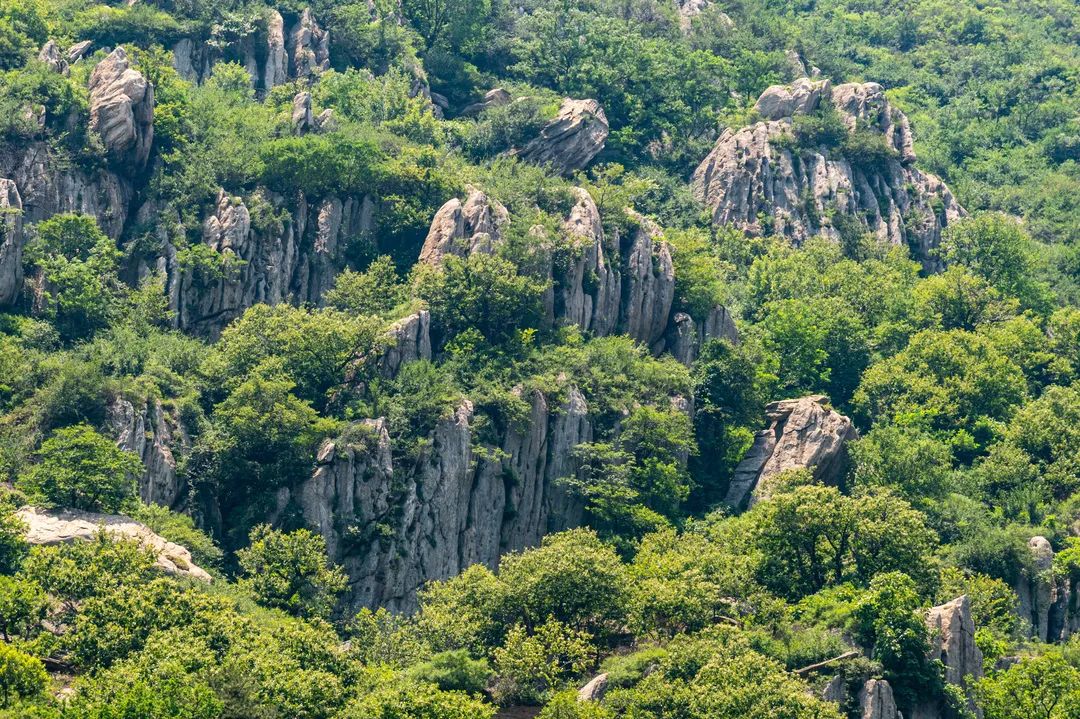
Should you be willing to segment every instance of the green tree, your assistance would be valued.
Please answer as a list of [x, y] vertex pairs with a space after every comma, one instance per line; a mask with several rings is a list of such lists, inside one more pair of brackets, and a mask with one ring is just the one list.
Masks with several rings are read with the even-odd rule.
[[236, 553], [242, 572], [241, 586], [251, 591], [258, 601], [266, 606], [280, 608], [296, 616], [323, 617], [330, 615], [338, 596], [347, 588], [347, 578], [341, 568], [330, 563], [327, 557], [325, 541], [322, 536], [305, 529], [285, 533], [271, 529], [268, 525], [257, 525], [250, 533], [250, 546]]
[[127, 291], [118, 278], [119, 262], [121, 255], [114, 242], [102, 233], [93, 217], [75, 214], [60, 214], [38, 224], [35, 229], [35, 236], [27, 246], [26, 260], [37, 269], [41, 293], [41, 311], [54, 321], [63, 338], [70, 340], [85, 338], [107, 325], [117, 310]]
[[401, 718], [416, 719], [494, 719], [495, 706], [461, 692], [448, 692], [440, 690], [432, 684], [416, 684], [400, 682], [386, 684], [358, 698], [345, 707], [339, 715], [340, 719], [397, 719]]
[[325, 300], [328, 306], [352, 314], [383, 314], [388, 312], [405, 299], [405, 287], [401, 282], [392, 260], [389, 256], [383, 255], [373, 260], [364, 272], [357, 272], [347, 270], [337, 275], [333, 288], [326, 293]]
[[44, 18], [44, 9], [41, 4], [32, 0], [3, 0], [0, 4], [0, 71], [21, 67], [48, 38], [48, 31]]
[[49, 678], [40, 660], [24, 653], [7, 643], [0, 642], [0, 708], [7, 708], [15, 699], [35, 697], [43, 693], [49, 682]]
[[35, 583], [22, 578], [0, 575], [0, 634], [6, 642], [18, 638], [29, 639], [46, 615], [49, 604], [41, 587]]
[[995, 672], [981, 681], [978, 686], [978, 694], [986, 719], [1074, 719], [1080, 716], [1080, 671], [1065, 660], [1060, 651], [1051, 650], [1042, 656], [1026, 657], [1006, 670]]
[[492, 652], [497, 676], [494, 693], [500, 703], [539, 703], [566, 680], [577, 677], [587, 668], [591, 651], [589, 634], [574, 630], [552, 618], [529, 633], [522, 624], [514, 626], [509, 632], [503, 645]]
[[56, 430], [36, 453], [37, 461], [18, 478], [18, 486], [37, 500], [61, 506], [90, 511], [118, 512], [127, 500], [136, 494], [136, 477], [142, 474], [142, 463], [138, 457], [117, 447], [115, 443], [84, 423]]
[[18, 567], [29, 550], [29, 546], [25, 538], [26, 526], [15, 512], [15, 507], [6, 501], [0, 500], [0, 573], [14, 572]]

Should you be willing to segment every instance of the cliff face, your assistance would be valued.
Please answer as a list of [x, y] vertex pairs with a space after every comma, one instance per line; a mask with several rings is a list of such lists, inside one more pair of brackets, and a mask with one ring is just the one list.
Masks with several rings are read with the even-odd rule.
[[[928, 269], [936, 269], [938, 261], [930, 253], [939, 243], [942, 229], [966, 214], [941, 179], [917, 169], [907, 117], [887, 100], [881, 86], [874, 83], [851, 83], [833, 87], [829, 82], [803, 79], [792, 85], [768, 88], [754, 107], [762, 121], [736, 130], [725, 130], [711, 152], [694, 173], [692, 186], [695, 196], [710, 208], [715, 224], [732, 224], [756, 236], [770, 230], [788, 238], [796, 245], [817, 234], [840, 240], [845, 223], [893, 245], [908, 245]], [[860, 131], [864, 136], [880, 138], [883, 156], [874, 155], [871, 148], [841, 150], [818, 147], [791, 148], [791, 138], [796, 116], [814, 113], [823, 105], [833, 105], [849, 132]]]
[[358, 425], [362, 440], [343, 443], [326, 440], [319, 452], [317, 466], [311, 478], [297, 487], [283, 490], [278, 497], [279, 513], [292, 505], [301, 512], [305, 522], [323, 534], [332, 558], [343, 565], [350, 578], [348, 601], [354, 608], [382, 606], [405, 612], [415, 607], [415, 591], [427, 581], [451, 577], [475, 562], [494, 567], [502, 553], [536, 545], [545, 534], [579, 524], [583, 507], [564, 493], [554, 480], [572, 473], [571, 448], [592, 438], [584, 397], [574, 388], [568, 388], [565, 400], [555, 407], [542, 393], [533, 393], [528, 426], [506, 429], [500, 445], [479, 451], [473, 431], [473, 404], [465, 399], [432, 433], [430, 444], [409, 467], [396, 466], [392, 458], [390, 437], [384, 420], [370, 420]]

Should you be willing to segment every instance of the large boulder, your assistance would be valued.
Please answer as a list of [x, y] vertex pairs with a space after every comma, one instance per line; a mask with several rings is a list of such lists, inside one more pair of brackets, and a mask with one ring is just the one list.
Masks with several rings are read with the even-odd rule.
[[752, 502], [767, 498], [770, 480], [786, 470], [812, 468], [815, 479], [826, 484], [836, 484], [843, 473], [847, 458], [846, 444], [858, 435], [850, 419], [829, 407], [827, 397], [816, 395], [770, 403], [765, 407], [769, 426], [756, 435], [753, 445], [736, 468], [726, 498], [726, 503], [738, 509], [744, 508]]
[[95, 513], [71, 510], [48, 510], [27, 506], [18, 510], [16, 515], [26, 526], [26, 540], [33, 545], [54, 545], [79, 541], [92, 541], [100, 531], [117, 538], [133, 540], [157, 555], [157, 566], [167, 573], [207, 582], [211, 582], [211, 576], [193, 562], [190, 552], [185, 548], [165, 539], [142, 524], [126, 516]]
[[596, 676], [578, 690], [577, 700], [581, 702], [598, 701], [602, 699], [606, 693], [609, 682], [609, 678], [607, 673], [601, 673]]
[[1044, 642], [1059, 642], [1067, 639], [1080, 628], [1080, 614], [1075, 605], [1077, 588], [1069, 574], [1054, 570], [1054, 551], [1049, 541], [1045, 537], [1036, 535], [1028, 540], [1028, 548], [1033, 560], [1030, 566], [1022, 570], [1014, 586], [1018, 601], [1018, 612], [1023, 628], [1031, 638], [1036, 638]]
[[[947, 682], [963, 689], [969, 698], [969, 708], [981, 719], [982, 713], [972, 699], [974, 687], [973, 683], [983, 676], [983, 657], [975, 641], [975, 625], [971, 615], [970, 600], [965, 594], [947, 603], [930, 608], [926, 616], [926, 624], [930, 633], [930, 659], [941, 661], [945, 669], [945, 678]], [[927, 699], [917, 706], [914, 713], [915, 719], [928, 719], [942, 716], [942, 708], [939, 701]]]
[[149, 156], [153, 139], [154, 88], [140, 72], [130, 67], [129, 59], [123, 47], [118, 47], [94, 68], [88, 83], [91, 129], [99, 135], [111, 159], [123, 165], [137, 169], [144, 167]]
[[881, 679], [868, 679], [859, 691], [858, 699], [860, 719], [903, 719], [897, 708], [891, 687], [888, 681]]
[[69, 75], [69, 68], [68, 61], [60, 51], [59, 47], [54, 40], [48, 40], [38, 54], [38, 59], [53, 71], [60, 74]]
[[[769, 87], [754, 106], [762, 120], [742, 128], [725, 130], [692, 177], [693, 195], [708, 207], [716, 224], [733, 224], [751, 235], [777, 234], [796, 246], [819, 234], [837, 241], [854, 228], [890, 245], [911, 246], [928, 271], [940, 268], [940, 262], [934, 253], [944, 228], [966, 214], [940, 178], [915, 168], [912, 135], [906, 116], [889, 103], [881, 86], [875, 83], [851, 83], [832, 87], [828, 81], [803, 78], [792, 85]], [[881, 137], [884, 150], [880, 157], [846, 154], [839, 148], [793, 146], [793, 115], [812, 112], [825, 103], [833, 104], [849, 131], [869, 132]]]
[[578, 100], [566, 98], [561, 105], [558, 115], [542, 127], [539, 135], [519, 150], [513, 152], [522, 159], [540, 165], [549, 165], [559, 173], [568, 175], [584, 168], [603, 148], [609, 133], [608, 121], [601, 106], [596, 100], [588, 99]]
[[436, 213], [419, 256], [421, 262], [438, 265], [447, 254], [465, 258], [474, 253], [490, 253], [502, 238], [502, 227], [508, 223], [509, 214], [505, 207], [478, 189], [470, 186], [465, 201], [454, 198], [445, 203]]
[[22, 254], [24, 239], [22, 228], [22, 219], [23, 207], [21, 197], [14, 181], [7, 179], [0, 179], [0, 307], [11, 304], [18, 299], [22, 286]]

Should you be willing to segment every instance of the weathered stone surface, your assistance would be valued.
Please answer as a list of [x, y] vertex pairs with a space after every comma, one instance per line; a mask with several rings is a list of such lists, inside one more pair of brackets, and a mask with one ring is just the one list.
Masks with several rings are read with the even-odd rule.
[[597, 336], [605, 336], [614, 331], [618, 322], [621, 293], [621, 276], [616, 262], [614, 266], [605, 255], [606, 241], [600, 214], [591, 196], [583, 188], [575, 188], [574, 193], [577, 201], [563, 224], [564, 233], [571, 243], [570, 253], [572, 260], [564, 272], [560, 274], [557, 293], [554, 299], [554, 313], [560, 324], [575, 324]]
[[191, 445], [184, 429], [176, 417], [168, 416], [159, 400], [146, 400], [137, 407], [130, 401], [122, 397], [118, 397], [108, 406], [107, 421], [120, 448], [134, 453], [142, 460], [144, 470], [138, 482], [140, 499], [145, 503], [153, 503], [172, 508], [176, 507], [184, 498], [186, 487], [177, 475], [177, 462], [174, 449], [181, 450]]
[[285, 45], [284, 21], [278, 10], [270, 9], [267, 14], [266, 22], [267, 30], [267, 54], [263, 72], [263, 88], [269, 89], [285, 83], [288, 78], [288, 56]]
[[383, 375], [389, 377], [395, 376], [403, 365], [413, 361], [431, 359], [430, 314], [428, 310], [422, 310], [393, 323], [388, 332], [392, 343], [380, 359], [380, 370]]
[[665, 349], [674, 357], [687, 366], [697, 359], [705, 342], [714, 339], [725, 339], [733, 343], [738, 343], [739, 339], [737, 327], [729, 310], [725, 306], [717, 305], [710, 312], [704, 321], [696, 321], [689, 314], [682, 312], [675, 313], [670, 321], [665, 340]]
[[243, 200], [221, 191], [213, 211], [203, 223], [203, 242], [226, 259], [224, 276], [208, 280], [181, 266], [168, 237], [168, 222], [162, 218], [156, 221], [165, 249], [156, 267], [166, 275], [166, 288], [177, 327], [212, 337], [247, 308], [257, 303], [304, 302], [319, 305], [340, 269], [346, 239], [372, 232], [374, 206], [370, 198], [327, 198], [310, 206], [302, 197], [291, 203], [278, 196], [263, 196], [261, 201], [269, 202], [282, 219], [268, 227], [253, 227], [249, 210]]
[[69, 68], [67, 59], [61, 53], [57, 43], [53, 40], [49, 40], [43, 46], [38, 55], [38, 60], [44, 63], [54, 72], [65, 75], [69, 75]]
[[89, 82], [90, 127], [99, 134], [111, 158], [120, 163], [137, 169], [144, 166], [149, 156], [153, 138], [154, 87], [140, 73], [131, 67], [124, 47], [118, 47], [99, 63], [91, 74]]
[[850, 419], [827, 407], [827, 397], [816, 395], [770, 403], [765, 409], [770, 426], [756, 435], [753, 445], [736, 468], [726, 498], [726, 503], [738, 509], [744, 508], [750, 503], [768, 498], [768, 481], [788, 469], [811, 468], [817, 480], [827, 484], [834, 483], [839, 479], [846, 462], [846, 444], [858, 435]]
[[329, 48], [330, 34], [317, 23], [310, 8], [305, 8], [301, 14], [297, 22], [290, 30], [286, 45], [292, 70], [292, 76], [299, 79], [307, 78], [329, 69]]
[[626, 293], [622, 308], [622, 327], [625, 332], [638, 341], [650, 347], [662, 339], [667, 328], [675, 289], [674, 266], [669, 246], [662, 238], [662, 230], [649, 219], [628, 210], [637, 225], [626, 255], [624, 285]]
[[315, 118], [312, 108], [312, 96], [310, 92], [302, 91], [294, 96], [292, 104], [292, 109], [291, 120], [294, 133], [301, 134], [309, 130], [315, 129]]
[[593, 678], [580, 689], [577, 696], [577, 700], [582, 702], [595, 701], [601, 700], [605, 695], [608, 685], [608, 673], [601, 673]]
[[93, 41], [89, 40], [74, 43], [68, 50], [66, 56], [69, 65], [72, 65], [83, 58], [93, 46]]
[[808, 114], [815, 111], [824, 97], [828, 101], [832, 89], [829, 80], [814, 81], [807, 78], [802, 78], [790, 85], [772, 85], [764, 91], [755, 104], [754, 111], [765, 120], [777, 120], [799, 114]]
[[903, 719], [897, 708], [891, 687], [888, 681], [881, 679], [868, 679], [859, 691], [858, 699], [860, 714], [860, 719]]
[[[928, 609], [926, 623], [931, 635], [931, 648], [929, 656], [933, 660], [940, 660], [945, 668], [945, 681], [964, 689], [969, 698], [969, 708], [981, 719], [982, 713], [972, 699], [973, 682], [983, 676], [983, 657], [975, 642], [975, 626], [971, 615], [970, 600], [965, 594], [953, 600]], [[941, 707], [934, 701], [925, 701], [915, 708], [914, 719], [925, 719], [941, 716]]]
[[494, 107], [504, 106], [510, 103], [512, 99], [511, 94], [503, 88], [497, 87], [486, 92], [482, 100], [467, 106], [460, 113], [461, 116], [473, 116], [479, 114], [485, 110]]
[[62, 212], [74, 212], [95, 216], [102, 230], [111, 237], [118, 238], [127, 223], [133, 192], [130, 181], [107, 169], [86, 170], [72, 163], [58, 162], [46, 142], [33, 142], [19, 147], [0, 147], [0, 178], [9, 178], [16, 186], [22, 202], [24, 224], [35, 223]]
[[19, 298], [22, 287], [22, 253], [25, 240], [22, 225], [23, 205], [16, 183], [9, 179], [0, 179], [0, 307], [12, 304]]
[[1033, 558], [1033, 565], [1030, 570], [1023, 570], [1014, 587], [1018, 601], [1017, 611], [1022, 623], [1022, 629], [1032, 638], [1036, 638], [1044, 642], [1062, 642], [1080, 629], [1080, 610], [1076, 605], [1080, 595], [1070, 576], [1056, 571], [1053, 565], [1054, 551], [1049, 541], [1043, 536], [1033, 536], [1027, 544]]
[[579, 391], [568, 387], [563, 404], [549, 408], [548, 398], [537, 392], [531, 396], [532, 409], [528, 427], [506, 429], [496, 452], [474, 452], [473, 405], [466, 400], [434, 429], [430, 444], [410, 467], [395, 467], [390, 451], [390, 438], [384, 420], [360, 422], [347, 443], [324, 442], [311, 480], [278, 495], [278, 507], [298, 506], [306, 521], [325, 536], [331, 557], [342, 564], [350, 578], [348, 601], [352, 607], [383, 606], [403, 612], [415, 608], [415, 591], [427, 581], [451, 577], [475, 562], [494, 567], [502, 553], [536, 545], [546, 533], [579, 524], [582, 512], [580, 502], [568, 496], [554, 480], [573, 473], [570, 448], [593, 437], [584, 400]]
[[509, 216], [505, 207], [478, 189], [470, 186], [465, 201], [455, 198], [444, 204], [436, 213], [418, 259], [429, 264], [439, 264], [446, 255], [465, 257], [477, 252], [490, 253], [502, 238], [502, 227], [508, 222]]
[[27, 527], [26, 538], [29, 543], [35, 545], [53, 545], [78, 541], [91, 541], [100, 530], [117, 537], [131, 539], [157, 554], [157, 566], [167, 573], [208, 582], [212, 579], [206, 571], [194, 564], [190, 552], [185, 548], [161, 537], [142, 524], [122, 515], [101, 514], [71, 510], [45, 510], [28, 506], [18, 510], [16, 514]]
[[559, 173], [569, 174], [582, 169], [602, 150], [609, 132], [608, 121], [599, 102], [590, 99], [578, 100], [567, 98], [563, 102], [558, 115], [541, 129], [540, 134], [522, 148], [512, 152], [524, 160], [543, 165], [549, 165]]
[[[791, 86], [771, 88], [758, 100], [758, 111], [767, 119], [744, 128], [724, 131], [711, 152], [694, 173], [692, 187], [695, 196], [709, 207], [717, 224], [734, 224], [753, 236], [773, 232], [798, 245], [817, 234], [839, 240], [841, 232], [833, 217], [837, 214], [853, 220], [884, 243], [910, 246], [927, 269], [936, 269], [940, 264], [931, 251], [938, 246], [942, 229], [966, 214], [941, 179], [915, 168], [910, 129], [905, 115], [888, 103], [879, 84], [872, 83], [829, 86], [827, 82], [804, 79]], [[824, 148], [805, 148], [795, 152], [776, 140], [791, 137], [791, 114], [825, 102], [834, 103], [850, 129], [858, 122], [870, 131], [879, 132], [896, 155], [879, 161], [861, 161]]]

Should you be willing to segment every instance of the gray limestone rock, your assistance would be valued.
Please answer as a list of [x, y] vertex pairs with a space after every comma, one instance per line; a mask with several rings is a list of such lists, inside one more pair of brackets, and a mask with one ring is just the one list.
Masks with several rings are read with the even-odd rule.
[[91, 129], [100, 136], [111, 158], [124, 166], [138, 169], [144, 166], [149, 156], [153, 138], [154, 88], [141, 73], [131, 67], [124, 47], [118, 47], [94, 68], [88, 84]]
[[38, 54], [38, 60], [44, 63], [54, 72], [65, 75], [69, 75], [69, 65], [65, 56], [61, 53], [57, 43], [53, 40], [48, 40]]
[[[963, 689], [969, 698], [969, 708], [981, 719], [982, 713], [973, 700], [973, 682], [983, 677], [983, 657], [975, 642], [975, 626], [971, 615], [970, 600], [965, 594], [952, 601], [930, 608], [926, 616], [926, 623], [931, 635], [930, 659], [941, 661], [945, 668], [945, 681]], [[914, 712], [915, 719], [925, 719], [941, 716], [941, 708], [936, 702], [927, 700], [918, 705]]]
[[93, 45], [93, 41], [89, 40], [85, 40], [74, 44], [69, 48], [66, 54], [66, 58], [69, 65], [73, 65], [85, 56]]
[[[928, 270], [938, 269], [940, 262], [931, 252], [938, 246], [943, 228], [967, 214], [941, 180], [914, 167], [911, 134], [906, 116], [888, 103], [879, 85], [873, 83], [840, 85], [831, 89], [827, 81], [802, 80], [791, 86], [770, 88], [759, 100], [758, 109], [764, 120], [743, 128], [725, 130], [706, 159], [697, 167], [692, 180], [693, 195], [711, 210], [715, 224], [732, 224], [752, 235], [775, 233], [797, 245], [818, 234], [839, 240], [840, 228], [830, 219], [836, 212], [854, 219], [878, 240], [889, 244], [910, 246]], [[862, 162], [822, 148], [790, 149], [791, 115], [821, 102], [833, 102], [850, 129], [857, 124], [882, 135], [896, 156], [877, 162]]]
[[565, 98], [561, 106], [558, 115], [541, 128], [540, 134], [520, 149], [511, 152], [522, 159], [539, 165], [548, 165], [561, 174], [568, 175], [584, 168], [603, 148], [609, 133], [608, 121], [599, 103], [593, 99], [578, 100]]
[[475, 253], [491, 253], [502, 238], [502, 227], [509, 221], [509, 215], [505, 207], [478, 189], [470, 186], [465, 201], [455, 198], [447, 202], [439, 209], [434, 217], [419, 256], [420, 261], [435, 265], [439, 264], [446, 255], [465, 257]]
[[267, 34], [267, 54], [262, 76], [263, 88], [268, 89], [284, 84], [288, 78], [288, 56], [285, 45], [284, 21], [278, 10], [270, 9], [267, 14], [266, 20]]
[[0, 307], [12, 304], [19, 298], [22, 289], [23, 269], [22, 253], [25, 240], [22, 227], [23, 213], [23, 206], [20, 194], [14, 181], [9, 179], [0, 179]]
[[194, 563], [188, 550], [161, 537], [144, 525], [122, 515], [101, 514], [71, 510], [48, 510], [27, 506], [17, 510], [16, 515], [26, 526], [26, 540], [33, 545], [53, 545], [78, 541], [91, 541], [101, 530], [115, 537], [135, 540], [141, 545], [157, 554], [157, 566], [167, 573], [207, 582], [211, 581], [210, 575]]
[[609, 681], [607, 673], [600, 673], [579, 689], [577, 700], [583, 702], [594, 701], [598, 701], [602, 699], [606, 693]]
[[293, 130], [295, 134], [302, 134], [305, 132], [316, 128], [315, 118], [312, 107], [312, 96], [310, 92], [302, 91], [293, 97], [291, 119]]
[[751, 448], [735, 469], [725, 501], [739, 510], [754, 502], [767, 498], [769, 480], [790, 469], [811, 468], [817, 481], [834, 485], [842, 474], [846, 461], [846, 444], [858, 436], [851, 420], [827, 406], [827, 397], [818, 395], [770, 403], [765, 409], [770, 426], [757, 434]]
[[614, 331], [618, 322], [621, 291], [621, 277], [617, 266], [613, 265], [605, 254], [606, 241], [600, 214], [591, 196], [583, 188], [574, 188], [574, 194], [577, 201], [563, 224], [564, 236], [569, 239], [570, 246], [567, 250], [570, 257], [565, 271], [560, 274], [554, 312], [560, 324], [575, 324], [597, 336], [605, 336]]
[[860, 719], [903, 719], [897, 708], [891, 687], [888, 681], [881, 679], [868, 679], [859, 691], [858, 699], [860, 714]]
[[430, 335], [430, 311], [422, 310], [393, 323], [388, 331], [391, 343], [380, 359], [379, 366], [382, 376], [395, 377], [403, 365], [418, 360], [430, 360], [432, 355]]
[[298, 79], [308, 78], [329, 69], [329, 49], [330, 37], [328, 32], [317, 23], [310, 8], [305, 8], [296, 23], [289, 32], [286, 46], [291, 66], [292, 76]]
[[624, 294], [621, 325], [624, 331], [636, 340], [650, 347], [662, 339], [667, 328], [675, 289], [674, 265], [669, 247], [662, 237], [662, 232], [656, 224], [647, 218], [628, 210], [628, 213], [637, 225], [631, 240], [625, 261]]
[[127, 399], [118, 396], [109, 406], [107, 412], [107, 421], [119, 447], [135, 454], [141, 459], [144, 469], [138, 482], [139, 494], [143, 502], [174, 508], [184, 499], [186, 487], [177, 474], [177, 462], [174, 449], [178, 451], [186, 450], [190, 444], [187, 434], [177, 418], [167, 414], [159, 400], [146, 400], [137, 407]]

